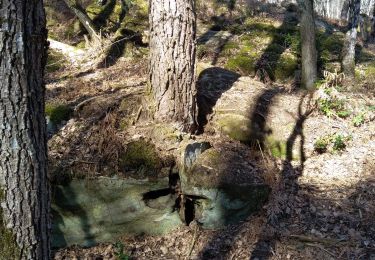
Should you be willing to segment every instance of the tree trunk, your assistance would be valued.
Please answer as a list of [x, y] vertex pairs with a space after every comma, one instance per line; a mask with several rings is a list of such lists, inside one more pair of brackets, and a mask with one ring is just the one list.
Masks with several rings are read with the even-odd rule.
[[[0, 259], [50, 259], [50, 242], [49, 238], [50, 222], [49, 218], [50, 212], [49, 184], [47, 178], [47, 159], [46, 126], [44, 115], [44, 100], [45, 90], [43, 81], [47, 44], [46, 40], [47, 34], [45, 17], [42, 0], [1, 0], [0, 5], [0, 115], [0, 176], [1, 204], [0, 243], [4, 248], [0, 248]], [[15, 248], [12, 256], [4, 257], [1, 255], [7, 251], [9, 246]]]
[[76, 0], [63, 0], [66, 4], [76, 16], [80, 22], [84, 27], [89, 34], [92, 40], [98, 40], [99, 38], [98, 33], [96, 29], [96, 27], [91, 18], [90, 18], [82, 7], [82, 6], [78, 4]]
[[150, 81], [156, 108], [155, 118], [160, 121], [167, 122], [177, 122], [180, 129], [187, 132], [194, 132], [196, 129], [196, 87], [195, 78], [196, 70], [195, 66], [196, 44], [196, 24], [195, 5], [194, 0], [150, 0]]
[[314, 84], [317, 78], [317, 54], [316, 47], [315, 24], [314, 17], [313, 0], [298, 0], [299, 7], [300, 11], [300, 23], [301, 45], [302, 73], [301, 78], [301, 84], [304, 88], [309, 89], [314, 89]]
[[375, 42], [375, 8], [374, 6], [373, 13], [371, 19], [372, 27], [371, 25], [370, 36], [370, 40], [371, 42]]
[[354, 78], [355, 74], [355, 49], [357, 38], [357, 29], [359, 21], [360, 10], [361, 6], [361, 0], [352, 0], [350, 4], [350, 13], [347, 33], [346, 34], [344, 46], [343, 51], [342, 68], [344, 73], [350, 78]]

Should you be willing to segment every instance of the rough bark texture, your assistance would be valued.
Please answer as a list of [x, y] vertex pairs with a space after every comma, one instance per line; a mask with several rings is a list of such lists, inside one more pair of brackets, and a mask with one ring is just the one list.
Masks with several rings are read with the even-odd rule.
[[195, 57], [196, 49], [195, 45], [196, 31], [196, 20], [194, 0], [150, 0], [150, 81], [156, 106], [155, 118], [160, 121], [169, 122], [177, 122], [183, 131], [191, 132], [195, 131], [196, 125], [196, 110]]
[[300, 25], [301, 43], [302, 69], [301, 82], [302, 86], [308, 89], [314, 88], [314, 84], [317, 78], [317, 56], [316, 45], [315, 26], [313, 8], [313, 0], [299, 0], [298, 2], [300, 10]]
[[[3, 198], [1, 202], [3, 226], [11, 233], [18, 248], [18, 255], [8, 259], [49, 259], [49, 232], [50, 228], [49, 213], [50, 204], [47, 169], [46, 123], [44, 117], [44, 98], [45, 90], [43, 82], [43, 73], [46, 60], [46, 42], [47, 32], [45, 28], [45, 17], [42, 0], [0, 0], [0, 7], [0, 188], [3, 192]], [[3, 249], [0, 247], [0, 256]]]
[[355, 74], [355, 47], [357, 39], [357, 29], [359, 21], [360, 12], [361, 4], [361, 0], [351, 0], [350, 5], [350, 16], [349, 20], [347, 34], [346, 32], [345, 42], [343, 50], [342, 67], [344, 73], [349, 77], [353, 78]]

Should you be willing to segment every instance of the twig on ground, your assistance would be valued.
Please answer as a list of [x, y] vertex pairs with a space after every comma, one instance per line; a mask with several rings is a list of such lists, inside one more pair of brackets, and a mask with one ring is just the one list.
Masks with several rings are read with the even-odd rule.
[[322, 246], [318, 244], [310, 243], [306, 243], [307, 246], [316, 247], [327, 253], [333, 257], [335, 258], [333, 259], [338, 259], [336, 255], [333, 253], [329, 251]]
[[196, 242], [198, 230], [198, 225], [195, 225], [194, 233], [192, 242], [188, 253], [185, 259], [186, 260], [190, 259], [192, 253]]

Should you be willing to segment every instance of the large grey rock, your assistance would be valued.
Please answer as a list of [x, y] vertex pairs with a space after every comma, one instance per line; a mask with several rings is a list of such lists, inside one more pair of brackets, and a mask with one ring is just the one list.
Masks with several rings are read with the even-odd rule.
[[[248, 148], [240, 144], [229, 143], [221, 144], [217, 147], [210, 148], [206, 145], [197, 143], [187, 145], [183, 155], [183, 165], [180, 172], [181, 190], [187, 200], [194, 200], [194, 212], [196, 221], [201, 224], [204, 228], [219, 228], [225, 225], [236, 223], [244, 219], [263, 205], [267, 198], [270, 190], [268, 186], [264, 184], [262, 177], [262, 173], [251, 163]], [[193, 153], [195, 160], [192, 160]]]
[[[52, 228], [53, 238], [53, 247], [63, 247], [77, 244], [81, 246], [91, 246], [101, 242], [113, 242], [121, 236], [127, 234], [164, 234], [183, 224], [177, 212], [173, 210], [176, 198], [169, 194], [168, 189], [168, 178], [160, 179], [154, 182], [143, 180], [122, 179], [110, 178], [99, 178], [97, 179], [74, 180], [66, 185], [59, 185], [54, 187], [53, 200], [53, 224]], [[155, 193], [148, 199], [144, 199], [151, 191]]]

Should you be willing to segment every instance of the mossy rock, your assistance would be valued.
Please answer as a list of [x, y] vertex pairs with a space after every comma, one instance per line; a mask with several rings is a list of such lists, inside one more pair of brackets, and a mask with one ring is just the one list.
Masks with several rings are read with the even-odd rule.
[[169, 185], [169, 178], [162, 178], [155, 181], [114, 178], [102, 178], [80, 180], [76, 179], [65, 185], [56, 185], [53, 187], [52, 208], [52, 247], [59, 248], [74, 245], [85, 246], [93, 246], [99, 243], [113, 243], [121, 237], [125, 235], [139, 235], [143, 234], [156, 235], [161, 235], [172, 231], [183, 224], [179, 217], [177, 211], [173, 210], [176, 198], [176, 194], [164, 194], [157, 198], [145, 199], [145, 194], [152, 192], [156, 193], [167, 190]]
[[155, 147], [155, 145], [146, 141], [142, 139], [141, 140], [132, 142], [127, 144], [125, 152], [121, 156], [120, 154], [119, 165], [121, 170], [132, 175], [137, 178], [156, 177], [163, 166], [162, 160], [159, 156], [159, 154]]
[[235, 71], [241, 74], [242, 75], [253, 75], [255, 72], [255, 67], [257, 59], [254, 57], [249, 56], [241, 54], [239, 54], [234, 57], [229, 59], [225, 68], [229, 70]]
[[288, 79], [292, 79], [293, 78], [298, 67], [298, 58], [294, 55], [290, 53], [283, 53], [278, 61], [277, 61], [274, 73], [275, 80], [284, 81]]
[[49, 118], [49, 119], [53, 124], [57, 125], [61, 123], [62, 121], [66, 121], [69, 120], [73, 112], [73, 110], [68, 106], [64, 104], [48, 103], [47, 102], [45, 109], [45, 113]]
[[250, 141], [251, 131], [250, 127], [251, 123], [249, 119], [246, 117], [241, 115], [235, 114], [224, 114], [219, 116], [217, 120], [217, 125], [220, 130], [231, 138], [238, 141], [245, 143], [247, 143]]
[[[5, 225], [3, 217], [3, 210], [1, 206], [0, 207], [0, 259], [16, 259], [20, 252], [18, 245], [16, 243], [15, 238], [11, 231], [5, 227]], [[0, 202], [1, 204], [4, 199], [4, 193], [2, 189], [0, 187]]]
[[[249, 157], [249, 148], [245, 146], [229, 144], [224, 144], [223, 147], [214, 147], [210, 148], [204, 143], [196, 143], [187, 145], [184, 151], [183, 165], [180, 170], [181, 191], [187, 196], [192, 198], [194, 202], [194, 209], [196, 221], [205, 228], [220, 228], [229, 224], [235, 224], [249, 216], [252, 213], [263, 206], [268, 197], [270, 191], [269, 187], [265, 185], [261, 176], [248, 161]], [[193, 151], [194, 147], [197, 151]]]

